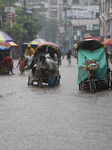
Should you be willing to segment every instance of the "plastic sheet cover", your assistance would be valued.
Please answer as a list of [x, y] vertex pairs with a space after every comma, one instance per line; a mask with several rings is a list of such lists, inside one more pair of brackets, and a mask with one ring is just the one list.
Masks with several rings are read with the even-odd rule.
[[[95, 70], [95, 78], [102, 80], [105, 80], [105, 77], [107, 69], [106, 53], [104, 47], [101, 48], [94, 51], [88, 51], [81, 49], [79, 49], [77, 54], [78, 60], [78, 75], [77, 82], [78, 84], [86, 79], [88, 79], [88, 76], [87, 71], [83, 70], [85, 69], [80, 67], [83, 65], [86, 66], [88, 60], [94, 60], [99, 63], [99, 68]], [[86, 56], [86, 61], [85, 59]]]

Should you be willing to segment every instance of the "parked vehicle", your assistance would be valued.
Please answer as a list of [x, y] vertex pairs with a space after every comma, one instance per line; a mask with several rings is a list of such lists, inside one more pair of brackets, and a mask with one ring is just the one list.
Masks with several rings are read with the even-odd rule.
[[88, 89], [92, 92], [92, 91], [95, 92], [100, 89], [103, 89], [108, 88], [111, 86], [112, 88], [112, 84], [110, 82], [111, 80], [109, 75], [110, 71], [110, 69], [108, 65], [108, 61], [107, 57], [106, 48], [105, 44], [99, 39], [94, 37], [90, 37], [82, 40], [78, 43], [77, 44], [75, 48], [77, 56], [78, 62], [78, 77], [77, 82], [79, 85], [79, 90]]
[[[46, 43], [41, 44], [36, 48], [34, 57], [35, 57], [33, 66], [32, 67], [32, 68], [29, 73], [28, 78], [28, 85], [32, 85], [36, 82], [38, 87], [42, 87], [40, 88], [44, 87], [42, 86], [48, 84], [48, 81], [49, 77], [47, 72], [46, 71], [44, 75], [43, 76], [41, 62], [43, 56], [46, 56], [49, 52], [53, 51], [52, 52], [57, 55], [58, 59], [59, 60], [61, 56], [61, 52], [59, 48], [54, 43], [48, 42], [44, 42]], [[58, 72], [57, 76], [56, 85], [59, 85], [61, 76], [59, 72], [59, 66], [57, 63], [57, 72]]]

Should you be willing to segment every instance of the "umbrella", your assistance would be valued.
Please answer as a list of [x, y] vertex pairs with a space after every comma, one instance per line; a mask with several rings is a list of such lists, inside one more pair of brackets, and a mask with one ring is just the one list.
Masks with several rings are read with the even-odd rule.
[[0, 43], [0, 46], [11, 47], [17, 47], [17, 45], [13, 42], [6, 42], [4, 43]]
[[38, 41], [42, 43], [47, 42], [43, 39], [37, 38], [39, 39], [35, 39], [32, 41]]
[[10, 48], [8, 47], [0, 46], [0, 51], [7, 50]]
[[13, 42], [13, 39], [8, 35], [4, 32], [2, 31], [0, 31], [0, 42], [4, 42], [2, 43], [7, 42]]
[[37, 41], [32, 41], [27, 44], [31, 44], [38, 45], [42, 43], [38, 41]]
[[108, 45], [112, 45], [112, 39], [107, 39], [103, 42]]
[[[40, 44], [46, 42], [44, 39], [35, 39], [30, 42], [32, 42], [37, 43], [35, 42], [40, 42]], [[28, 43], [31, 44], [33, 43]]]

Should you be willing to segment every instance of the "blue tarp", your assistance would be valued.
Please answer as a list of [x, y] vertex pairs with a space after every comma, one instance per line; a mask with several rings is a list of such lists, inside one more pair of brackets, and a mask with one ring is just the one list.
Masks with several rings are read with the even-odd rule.
[[8, 47], [0, 46], [0, 51], [7, 50], [10, 48]]
[[110, 45], [110, 50], [112, 53], [112, 45]]

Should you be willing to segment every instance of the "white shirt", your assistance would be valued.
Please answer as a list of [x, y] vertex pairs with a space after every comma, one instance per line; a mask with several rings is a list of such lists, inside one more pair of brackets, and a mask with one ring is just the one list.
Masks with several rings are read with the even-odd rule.
[[50, 55], [49, 53], [45, 55], [45, 57], [54, 61], [54, 62], [58, 62], [57, 54], [54, 54], [54, 60]]
[[27, 65], [30, 66], [33, 60], [34, 55], [33, 57], [33, 55], [30, 56], [29, 54], [28, 56], [24, 56], [26, 57], [24, 58], [28, 60]]

